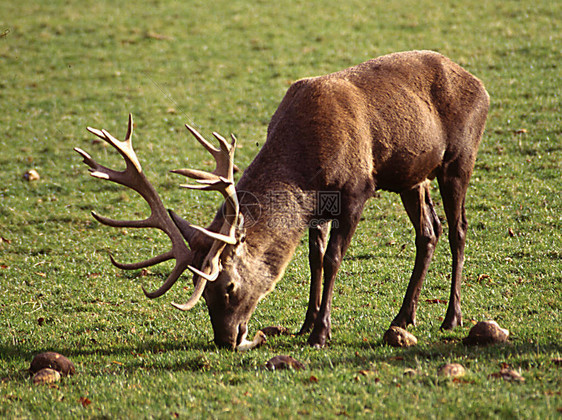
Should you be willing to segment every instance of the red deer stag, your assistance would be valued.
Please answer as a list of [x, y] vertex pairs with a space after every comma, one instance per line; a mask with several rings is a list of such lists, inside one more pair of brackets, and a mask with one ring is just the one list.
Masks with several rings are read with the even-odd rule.
[[[300, 333], [311, 332], [307, 343], [314, 346], [324, 346], [331, 330], [330, 312], [336, 274], [356, 228], [365, 203], [379, 189], [399, 193], [416, 233], [416, 253], [414, 266], [402, 307], [391, 324], [402, 327], [414, 324], [419, 293], [442, 228], [429, 194], [429, 180], [437, 178], [449, 229], [449, 241], [452, 254], [452, 282], [449, 305], [441, 328], [450, 329], [461, 324], [460, 290], [467, 222], [465, 214], [465, 196], [484, 128], [489, 105], [489, 97], [482, 83], [468, 72], [442, 55], [425, 50], [386, 55], [329, 75], [299, 80], [290, 87], [269, 124], [266, 143], [243, 174], [235, 189], [233, 174], [234, 135], [230, 143], [214, 132], [221, 149], [215, 148], [190, 126], [186, 127], [216, 160], [216, 169], [211, 173], [190, 169], [172, 171], [196, 180], [198, 184], [185, 187], [222, 192], [225, 202], [207, 229], [194, 226], [166, 208], [145, 176], [131, 144], [133, 126], [131, 116], [125, 142], [118, 141], [105, 130], [87, 129], [117, 149], [126, 161], [126, 170], [118, 172], [99, 165], [84, 151], [77, 149], [95, 177], [119, 183], [138, 192], [150, 205], [151, 215], [143, 221], [118, 221], [92, 214], [100, 223], [117, 227], [152, 227], [161, 229], [171, 238], [171, 251], [136, 264], [112, 263], [123, 269], [137, 269], [175, 258], [175, 268], [158, 290], [144, 293], [150, 298], [164, 295], [187, 268], [194, 273], [194, 293], [186, 304], [173, 306], [183, 310], [191, 309], [202, 295], [206, 299], [217, 345], [240, 349], [251, 345], [246, 339], [248, 322], [259, 300], [272, 290], [281, 277], [305, 230], [309, 228], [311, 283], [309, 306]], [[337, 207], [322, 204], [323, 193], [336, 200]]]

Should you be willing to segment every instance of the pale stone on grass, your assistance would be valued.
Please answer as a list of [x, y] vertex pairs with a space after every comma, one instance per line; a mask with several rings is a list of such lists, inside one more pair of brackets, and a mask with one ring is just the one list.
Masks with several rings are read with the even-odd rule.
[[439, 369], [438, 374], [439, 376], [448, 377], [461, 377], [465, 375], [466, 371], [464, 367], [460, 364], [456, 363], [450, 363], [443, 366]]
[[57, 382], [61, 379], [61, 375], [58, 371], [49, 368], [45, 368], [40, 370], [33, 376], [32, 380], [35, 385], [41, 385], [53, 383]]
[[383, 337], [383, 341], [387, 344], [394, 347], [408, 347], [413, 346], [417, 344], [417, 339], [414, 335], [403, 329], [399, 327], [395, 326], [391, 326], [385, 333]]

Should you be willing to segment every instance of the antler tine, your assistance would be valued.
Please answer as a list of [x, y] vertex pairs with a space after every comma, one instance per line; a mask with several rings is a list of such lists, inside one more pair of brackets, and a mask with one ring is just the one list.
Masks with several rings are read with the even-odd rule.
[[[175, 283], [178, 279], [189, 266], [186, 261], [176, 259], [176, 264], [174, 268], [170, 274], [161, 287], [156, 290], [152, 292], [148, 292], [142, 285], [142, 290], [147, 297], [153, 299], [161, 296], [167, 292]], [[193, 304], [194, 305], [200, 297], [200, 293], [199, 295]], [[194, 297], [196, 294], [194, 291]]]
[[94, 218], [99, 222], [105, 225], [113, 227], [120, 227], [139, 228], [152, 227], [149, 219], [139, 220], [117, 220], [105, 217], [97, 214], [96, 212], [92, 211], [91, 213]]
[[220, 150], [216, 148], [211, 144], [194, 128], [187, 124], [185, 124], [186, 127], [191, 133], [200, 143], [202, 145], [212, 154], [215, 152], [219, 152]]
[[229, 144], [223, 136], [216, 132], [212, 132], [213, 136], [218, 140], [221, 146], [221, 149], [225, 150], [230, 151], [233, 145]]
[[188, 301], [184, 304], [179, 304], [172, 302], [171, 305], [180, 310], [185, 311], [192, 309], [201, 297], [205, 288], [207, 281], [201, 278], [195, 283], [195, 289], [192, 295]]
[[193, 226], [196, 229], [214, 239], [230, 244], [236, 244], [236, 239], [234, 234], [235, 229], [238, 225], [239, 215], [239, 205], [234, 185], [233, 172], [233, 160], [236, 143], [236, 137], [231, 135], [232, 141], [229, 145], [225, 138], [215, 132], [212, 134], [218, 139], [221, 146], [220, 150], [214, 147], [207, 141], [192, 127], [186, 124], [187, 128], [194, 136], [213, 156], [216, 162], [216, 169], [211, 173], [193, 169], [183, 169], [173, 170], [172, 172], [186, 176], [197, 181], [200, 185], [187, 184], [181, 186], [189, 189], [218, 191], [225, 197], [228, 208], [226, 220], [222, 228], [220, 233], [211, 232], [206, 229]]
[[176, 169], [169, 172], [180, 174], [195, 180], [200, 181], [215, 181], [220, 178], [215, 174], [204, 171], [193, 169]]
[[107, 131], [103, 129], [99, 130], [91, 127], [87, 127], [87, 130], [110, 144], [119, 151], [126, 161], [127, 165], [132, 164], [139, 173], [142, 172], [142, 168], [136, 154], [133, 149], [132, 145], [133, 123], [133, 119], [132, 114], [129, 114], [128, 127], [125, 140], [124, 141], [120, 141], [114, 137]]
[[186, 127], [191, 133], [206, 149], [214, 158], [216, 163], [216, 167], [212, 174], [217, 176], [221, 176], [233, 182], [233, 160], [236, 142], [235, 144], [235, 140], [231, 146], [220, 134], [213, 132], [213, 134], [220, 144], [220, 150], [210, 144], [196, 129], [186, 124]]
[[218, 240], [227, 244], [235, 245], [236, 243], [236, 239], [229, 236], [214, 232], [208, 230], [204, 228], [194, 225], [192, 225], [192, 228], [212, 238], [213, 239]]
[[188, 302], [182, 305], [174, 303], [172, 305], [181, 310], [187, 310], [191, 309], [202, 292], [207, 281], [216, 281], [221, 270], [220, 261], [220, 255], [227, 244], [234, 245], [238, 242], [235, 233], [240, 217], [239, 205], [234, 184], [233, 170], [234, 166], [233, 161], [236, 144], [236, 137], [231, 135], [232, 141], [230, 145], [220, 134], [213, 132], [214, 137], [219, 141], [220, 149], [215, 148], [192, 127], [186, 124], [186, 127], [214, 158], [217, 166], [212, 173], [193, 169], [181, 169], [172, 171], [197, 181], [200, 185], [180, 185], [185, 188], [199, 190], [210, 190], [219, 191], [225, 198], [228, 209], [225, 213], [225, 220], [219, 232], [213, 232], [197, 226], [192, 226], [192, 228], [206, 235], [214, 240], [213, 244], [204, 261], [201, 270], [191, 266], [186, 267], [196, 275], [196, 290]]
[[[191, 272], [195, 274], [195, 289], [189, 300], [184, 304], [172, 303], [172, 306], [183, 311], [190, 310], [197, 302], [200, 298], [205, 288], [207, 281], [214, 281], [217, 279], [220, 272], [220, 265], [219, 261], [220, 255], [226, 244], [219, 238], [215, 236], [210, 236], [219, 240], [215, 240], [202, 265], [203, 271], [189, 265], [187, 267]], [[208, 231], [205, 229], [194, 226], [193, 227], [201, 230], [208, 234], [220, 235], [213, 232]]]
[[128, 126], [127, 131], [124, 142], [130, 144], [132, 150], [132, 137], [134, 124], [133, 123], [133, 118], [132, 113], [129, 113], [128, 120]]
[[93, 217], [101, 223], [114, 227], [145, 228], [149, 227], [161, 229], [170, 239], [172, 243], [172, 249], [160, 255], [137, 263], [125, 264], [117, 262], [110, 254], [111, 261], [114, 265], [123, 269], [136, 269], [150, 266], [175, 258], [176, 265], [162, 286], [154, 292], [147, 292], [143, 287], [143, 290], [148, 297], [153, 298], [163, 295], [172, 286], [191, 263], [193, 257], [185, 242], [184, 237], [164, 206], [158, 194], [143, 172], [137, 156], [132, 146], [133, 122], [132, 114], [129, 114], [127, 134], [124, 141], [120, 141], [106, 131], [88, 127], [88, 131], [110, 144], [121, 154], [127, 165], [124, 171], [116, 171], [99, 164], [90, 155], [79, 148], [75, 148], [76, 152], [80, 154], [89, 167], [92, 176], [118, 183], [132, 189], [141, 195], [150, 206], [151, 213], [148, 218], [141, 220], [116, 220], [104, 217], [92, 212]]
[[236, 144], [235, 137], [232, 135], [233, 143], [229, 145], [224, 137], [217, 133], [213, 132], [214, 137], [219, 141], [221, 148], [221, 152], [219, 156], [214, 158], [217, 160], [217, 167], [215, 171], [216, 174], [225, 178], [234, 183], [234, 176], [233, 178], [234, 168], [234, 155]]
[[183, 311], [190, 310], [197, 302], [200, 298], [205, 288], [207, 281], [214, 281], [217, 279], [220, 272], [220, 265], [219, 261], [220, 255], [226, 244], [219, 240], [214, 242], [202, 265], [203, 271], [189, 265], [187, 267], [191, 272], [195, 274], [195, 289], [189, 300], [184, 304], [172, 303], [172, 306]]
[[121, 263], [115, 260], [112, 254], [109, 253], [110, 258], [113, 265], [121, 269], [130, 270], [138, 269], [147, 267], [155, 265], [160, 263], [174, 258], [174, 254], [171, 251], [164, 253], [152, 258], [136, 263]]

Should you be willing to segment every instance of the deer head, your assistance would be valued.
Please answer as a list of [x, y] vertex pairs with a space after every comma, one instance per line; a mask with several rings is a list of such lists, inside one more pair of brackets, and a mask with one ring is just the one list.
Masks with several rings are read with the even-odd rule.
[[212, 173], [193, 169], [180, 169], [171, 171], [195, 180], [197, 184], [182, 185], [183, 188], [207, 191], [218, 191], [224, 196], [225, 202], [209, 229], [193, 225], [170, 210], [166, 210], [159, 196], [144, 174], [138, 158], [132, 146], [133, 118], [129, 115], [128, 128], [125, 140], [120, 142], [107, 131], [88, 127], [88, 131], [110, 144], [122, 155], [126, 163], [126, 169], [120, 173], [99, 164], [85, 151], [75, 148], [90, 168], [91, 176], [118, 183], [132, 189], [141, 195], [150, 206], [151, 214], [146, 220], [121, 221], [111, 219], [92, 213], [93, 217], [101, 223], [112, 227], [157, 228], [165, 232], [172, 242], [172, 249], [160, 255], [141, 262], [128, 264], [118, 263], [110, 253], [111, 262], [119, 268], [129, 270], [147, 267], [172, 259], [176, 260], [175, 267], [161, 287], [151, 293], [142, 288], [147, 297], [156, 298], [166, 293], [187, 269], [194, 274], [194, 292], [185, 304], [171, 303], [175, 307], [184, 311], [192, 308], [204, 294], [207, 301], [217, 344], [232, 347], [249, 347], [246, 340], [247, 322], [259, 300], [254, 289], [248, 289], [248, 284], [240, 281], [244, 274], [244, 264], [233, 264], [233, 256], [244, 254], [244, 219], [241, 213], [234, 183], [233, 159], [237, 140], [232, 134], [230, 143], [217, 133], [213, 133], [221, 147], [216, 149], [193, 128], [186, 124], [187, 129], [215, 159], [216, 167]]

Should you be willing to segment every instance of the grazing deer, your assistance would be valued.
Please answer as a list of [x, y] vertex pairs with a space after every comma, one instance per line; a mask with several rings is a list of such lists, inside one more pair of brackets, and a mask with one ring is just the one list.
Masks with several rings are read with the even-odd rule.
[[[137, 269], [175, 258], [175, 268], [158, 290], [144, 293], [151, 299], [167, 292], [186, 269], [194, 273], [194, 292], [186, 304], [172, 304], [182, 310], [189, 310], [203, 296], [207, 304], [217, 345], [240, 349], [253, 346], [246, 339], [248, 322], [259, 300], [272, 290], [283, 274], [305, 230], [309, 229], [311, 284], [309, 306], [300, 333], [311, 332], [307, 343], [319, 347], [325, 345], [331, 330], [330, 311], [336, 275], [358, 223], [365, 203], [379, 189], [399, 193], [407, 213], [416, 230], [416, 254], [414, 267], [402, 306], [391, 324], [402, 327], [414, 324], [419, 293], [442, 228], [430, 197], [428, 181], [437, 178], [449, 229], [449, 241], [452, 254], [452, 283], [449, 304], [442, 328], [450, 329], [461, 324], [460, 290], [467, 225], [464, 203], [467, 189], [487, 117], [489, 97], [482, 83], [468, 72], [442, 55], [427, 51], [413, 51], [387, 55], [329, 75], [299, 80], [290, 87], [269, 124], [266, 143], [234, 187], [233, 160], [236, 138], [229, 142], [214, 132], [221, 148], [212, 147], [193, 127], [186, 127], [216, 160], [216, 169], [210, 173], [188, 168], [172, 171], [196, 180], [197, 184], [184, 187], [219, 191], [226, 199], [208, 228], [194, 226], [166, 208], [145, 176], [131, 144], [133, 125], [130, 115], [126, 140], [121, 142], [104, 130], [87, 129], [116, 148], [126, 161], [126, 170], [118, 172], [100, 165], [81, 149], [75, 149], [90, 167], [92, 176], [121, 184], [138, 192], [150, 205], [151, 215], [143, 221], [118, 221], [92, 214], [100, 222], [113, 227], [159, 228], [171, 238], [171, 251], [135, 264], [112, 263], [123, 269]], [[336, 208], [321, 205], [323, 191], [337, 198]], [[290, 213], [289, 223], [277, 223], [281, 212]], [[271, 205], [271, 196], [284, 197]]]

